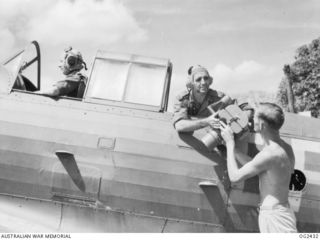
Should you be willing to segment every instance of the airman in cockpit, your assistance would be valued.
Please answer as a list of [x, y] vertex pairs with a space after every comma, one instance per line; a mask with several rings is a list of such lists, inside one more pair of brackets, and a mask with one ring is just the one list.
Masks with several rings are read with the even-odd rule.
[[65, 79], [59, 81], [53, 85], [50, 89], [46, 90], [41, 90], [36, 93], [52, 96], [65, 96], [78, 98], [82, 98], [84, 93], [85, 88], [87, 81], [88, 77], [84, 75], [80, 72], [84, 67], [86, 71], [87, 69], [86, 64], [82, 58], [82, 54], [78, 51], [69, 47], [65, 52], [64, 57], [60, 66], [59, 66], [65, 76]]

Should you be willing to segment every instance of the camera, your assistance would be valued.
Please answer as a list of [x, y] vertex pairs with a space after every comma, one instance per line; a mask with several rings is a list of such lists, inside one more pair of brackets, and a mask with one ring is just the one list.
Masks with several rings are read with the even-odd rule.
[[[232, 104], [225, 107], [224, 106], [219, 110], [217, 114], [217, 118], [230, 126], [234, 134], [235, 139], [239, 139], [249, 132], [249, 119], [248, 114], [244, 111], [236, 104]], [[222, 143], [222, 138], [220, 134], [220, 129], [216, 129], [211, 127], [206, 134], [201, 140], [205, 146], [209, 149], [211, 149], [217, 146]], [[212, 108], [212, 106], [208, 106], [210, 112], [216, 114], [216, 112]]]

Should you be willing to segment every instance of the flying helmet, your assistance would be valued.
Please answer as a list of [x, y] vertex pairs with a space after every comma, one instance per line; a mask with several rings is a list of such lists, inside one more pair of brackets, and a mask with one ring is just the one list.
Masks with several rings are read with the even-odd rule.
[[186, 84], [186, 85], [188, 89], [192, 89], [194, 82], [194, 75], [199, 72], [204, 72], [209, 77], [211, 82], [210, 84], [212, 83], [213, 79], [210, 75], [207, 69], [204, 67], [200, 65], [196, 65], [194, 66], [190, 66], [187, 72], [188, 72], [188, 78]]
[[86, 71], [87, 69], [87, 67], [85, 62], [83, 61], [82, 54], [78, 51], [70, 47], [66, 49], [65, 50], [64, 57], [62, 61], [62, 64], [59, 66], [64, 74], [69, 74], [73, 72], [77, 72], [85, 68]]

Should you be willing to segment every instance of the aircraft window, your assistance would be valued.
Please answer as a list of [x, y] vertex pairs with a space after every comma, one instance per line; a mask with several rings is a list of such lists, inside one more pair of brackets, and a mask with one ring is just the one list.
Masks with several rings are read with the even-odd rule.
[[138, 104], [142, 104], [154, 106], [160, 106], [162, 100], [167, 71], [167, 66], [156, 65], [145, 63], [141, 63], [110, 59], [97, 58], [94, 64], [90, 81], [86, 95], [86, 97], [99, 99], [103, 99]]
[[290, 183], [289, 188], [289, 190], [294, 191], [301, 191], [305, 188], [306, 182], [306, 178], [303, 172], [299, 170], [295, 169], [293, 174], [292, 174]]
[[165, 67], [137, 64], [133, 64], [130, 70], [127, 87], [125, 95], [124, 101], [129, 102], [159, 106], [161, 102], [164, 83], [165, 79], [166, 69]]
[[40, 49], [38, 43], [34, 41], [23, 50], [18, 53], [12, 57], [4, 63], [5, 68], [9, 70], [15, 80], [10, 83], [12, 89], [18, 90], [35, 91], [40, 88]]
[[90, 87], [89, 85], [87, 96], [91, 97], [103, 99], [107, 99], [120, 101], [122, 99], [122, 95], [124, 90], [128, 71], [129, 67], [129, 62], [111, 61], [99, 59], [95, 63], [91, 78]]
[[6, 65], [4, 65], [6, 69], [10, 71], [13, 75], [14, 76], [16, 76], [18, 73], [19, 69], [22, 59], [22, 53], [24, 52], [20, 52], [19, 54], [9, 61], [4, 64]]

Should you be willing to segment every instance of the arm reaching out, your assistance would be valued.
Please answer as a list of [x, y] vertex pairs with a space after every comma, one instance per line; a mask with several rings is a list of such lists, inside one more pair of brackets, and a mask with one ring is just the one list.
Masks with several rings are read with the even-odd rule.
[[237, 148], [235, 148], [235, 156], [238, 161], [241, 165], [245, 165], [247, 163], [252, 160], [252, 157], [250, 157], [246, 154], [241, 151]]
[[213, 128], [217, 128], [218, 125], [219, 127], [219, 120], [220, 119], [216, 118], [217, 113], [206, 118], [194, 120], [186, 119], [182, 119], [175, 123], [175, 127], [178, 132], [191, 132], [208, 126], [212, 126]]
[[272, 158], [270, 153], [263, 151], [259, 153], [249, 162], [240, 168], [239, 169], [236, 160], [235, 145], [233, 133], [230, 127], [221, 122], [221, 134], [226, 143], [227, 149], [227, 165], [229, 177], [231, 182], [239, 182], [254, 176], [270, 168]]
[[41, 90], [34, 92], [36, 93], [45, 95], [49, 96], [53, 96], [54, 97], [59, 95], [59, 89], [56, 87], [46, 90]]

